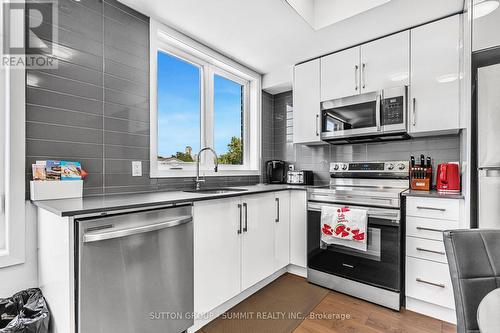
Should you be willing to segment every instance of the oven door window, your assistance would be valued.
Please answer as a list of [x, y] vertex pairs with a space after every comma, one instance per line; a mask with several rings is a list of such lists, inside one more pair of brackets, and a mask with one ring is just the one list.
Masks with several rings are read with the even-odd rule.
[[308, 211], [308, 267], [316, 270], [390, 290], [397, 291], [401, 290], [401, 238], [399, 225], [395, 224], [388, 220], [370, 217], [368, 219], [368, 250], [365, 252], [338, 245], [326, 245], [321, 242], [320, 237], [321, 211]]

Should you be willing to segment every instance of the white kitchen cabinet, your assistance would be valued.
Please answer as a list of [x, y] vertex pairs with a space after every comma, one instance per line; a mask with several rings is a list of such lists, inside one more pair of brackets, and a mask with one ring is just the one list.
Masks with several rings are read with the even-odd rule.
[[361, 93], [371, 92], [388, 88], [406, 86], [409, 84], [410, 49], [410, 35], [409, 30], [361, 45], [361, 63], [360, 67], [361, 75]]
[[241, 234], [238, 234], [239, 226], [239, 206], [241, 202], [240, 198], [231, 198], [227, 199], [196, 202], [193, 209], [194, 225], [194, 313], [206, 313], [221, 304], [240, 293], [241, 289]]
[[414, 135], [430, 133], [443, 134], [457, 132], [460, 126], [460, 82], [461, 78], [460, 63], [462, 49], [460, 15], [456, 15], [411, 30], [411, 58], [410, 81], [411, 86], [410, 93], [410, 133]]
[[293, 143], [316, 143], [321, 142], [320, 137], [321, 128], [320, 119], [320, 60], [317, 59], [295, 66], [294, 73], [293, 98], [294, 109], [293, 126], [294, 124], [293, 137]]
[[274, 270], [276, 271], [287, 266], [290, 262], [290, 195], [289, 191], [284, 191], [280, 192], [276, 192], [275, 199], [275, 206], [276, 214], [274, 235], [275, 239], [274, 241], [275, 247], [275, 257]]
[[500, 46], [500, 34], [497, 32], [500, 31], [500, 6], [494, 9], [493, 11], [487, 10], [489, 6], [496, 4], [490, 1], [474, 0], [473, 14], [474, 18], [473, 23], [473, 35], [472, 42], [473, 52]]
[[307, 256], [307, 191], [291, 191], [290, 204], [290, 258], [290, 263], [299, 267], [306, 268]]
[[428, 197], [416, 197], [408, 196], [406, 200], [406, 280], [405, 284], [406, 292], [406, 309], [450, 322], [456, 322], [453, 293], [443, 239], [443, 230], [459, 229], [460, 211], [461, 203], [459, 199], [455, 199]]
[[274, 233], [276, 213], [275, 204], [275, 197], [273, 193], [267, 193], [242, 197], [244, 214], [242, 252], [242, 289], [244, 290], [267, 277], [274, 272]]
[[355, 47], [326, 56], [321, 58], [321, 101], [335, 99], [355, 95], [360, 93], [360, 75], [361, 71], [360, 66], [360, 47]]

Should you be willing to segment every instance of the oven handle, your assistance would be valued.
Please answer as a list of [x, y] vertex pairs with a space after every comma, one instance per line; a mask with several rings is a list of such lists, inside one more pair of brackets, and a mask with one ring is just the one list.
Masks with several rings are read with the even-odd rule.
[[[363, 209], [367, 209], [368, 211], [368, 217], [385, 219], [397, 221], [400, 221], [400, 215], [399, 211], [393, 212], [395, 211], [372, 211], [371, 213], [369, 208], [361, 207], [356, 206], [355, 208]], [[322, 206], [335, 207], [341, 206], [345, 207], [346, 205], [321, 204], [317, 203], [313, 203], [309, 202], [308, 205], [308, 210], [310, 211], [314, 211], [321, 212], [321, 210]]]

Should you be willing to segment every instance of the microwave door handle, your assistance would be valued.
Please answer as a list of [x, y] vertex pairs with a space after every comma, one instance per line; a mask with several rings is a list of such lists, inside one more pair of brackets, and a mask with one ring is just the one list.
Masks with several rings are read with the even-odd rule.
[[379, 94], [377, 95], [376, 104], [376, 122], [377, 132], [380, 132], [381, 130], [381, 94]]

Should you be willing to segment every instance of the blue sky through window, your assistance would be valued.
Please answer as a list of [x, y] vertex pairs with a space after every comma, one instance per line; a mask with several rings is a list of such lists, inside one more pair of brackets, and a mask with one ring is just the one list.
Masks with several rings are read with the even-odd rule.
[[[200, 74], [201, 70], [196, 66], [171, 55], [158, 51], [158, 150], [158, 156], [169, 157], [179, 152], [185, 152], [187, 146], [191, 146], [195, 155], [200, 150], [200, 111], [201, 105]], [[241, 103], [242, 85], [218, 75], [214, 75], [214, 142], [217, 153], [221, 155], [227, 152], [232, 137], [242, 138], [241, 126], [242, 122], [242, 107]]]
[[200, 150], [200, 113], [201, 101], [200, 74], [201, 70], [196, 66], [173, 56], [162, 52], [158, 52], [157, 70], [158, 102], [158, 155], [164, 157], [169, 157], [176, 154], [176, 152], [185, 152], [187, 146], [191, 146], [195, 154]]
[[242, 85], [218, 75], [214, 75], [214, 116], [215, 120], [214, 131], [214, 136], [215, 148], [218, 154], [220, 155], [229, 151], [227, 146], [230, 142], [232, 137], [236, 137], [242, 140], [242, 121], [241, 117], [242, 105]]

